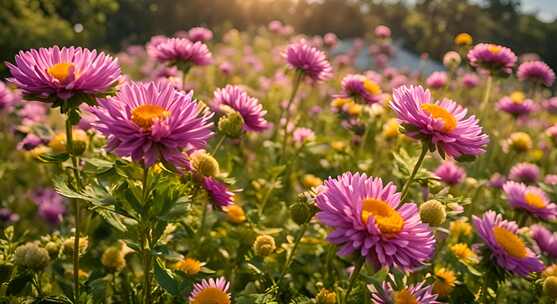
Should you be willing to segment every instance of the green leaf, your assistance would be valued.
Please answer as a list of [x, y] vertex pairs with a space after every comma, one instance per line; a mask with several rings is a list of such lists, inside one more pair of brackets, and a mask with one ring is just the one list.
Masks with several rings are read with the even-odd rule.
[[8, 283], [7, 291], [7, 295], [16, 295], [23, 291], [31, 281], [33, 278], [33, 274], [29, 271], [24, 271], [20, 273], [15, 277]]
[[118, 230], [122, 232], [126, 232], [127, 228], [124, 224], [122, 219], [120, 215], [114, 212], [107, 210], [107, 209], [91, 207], [90, 210], [92, 210], [99, 214], [105, 221]]
[[48, 152], [41, 154], [36, 158], [40, 161], [46, 163], [59, 163], [65, 161], [70, 157], [69, 153], [61, 153]]
[[164, 288], [166, 291], [175, 296], [178, 296], [180, 293], [179, 284], [170, 271], [165, 268], [160, 260], [161, 259], [156, 259], [154, 270], [155, 277], [160, 286]]

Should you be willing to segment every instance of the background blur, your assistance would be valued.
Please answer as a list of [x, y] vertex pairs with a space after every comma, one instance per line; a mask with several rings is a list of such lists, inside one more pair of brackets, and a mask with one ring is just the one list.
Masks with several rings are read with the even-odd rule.
[[[393, 36], [402, 46], [418, 54], [427, 53], [435, 60], [451, 47], [454, 35], [464, 31], [473, 35], [475, 42], [488, 41], [509, 46], [518, 54], [533, 52], [539, 54], [553, 69], [557, 69], [557, 0], [411, 0], [405, 1], [375, 0], [1, 0], [0, 5], [0, 61], [12, 61], [17, 50], [54, 45], [78, 45], [93, 48], [103, 48], [115, 52], [126, 46], [145, 43], [152, 36], [158, 34], [171, 35], [177, 31], [201, 25], [211, 28], [217, 36], [233, 27], [243, 30], [254, 30], [259, 26], [276, 19], [291, 25], [299, 32], [310, 35], [334, 32], [341, 38], [364, 37], [378, 24], [387, 24], [393, 31]], [[6, 76], [6, 68], [1, 64], [0, 75]]]

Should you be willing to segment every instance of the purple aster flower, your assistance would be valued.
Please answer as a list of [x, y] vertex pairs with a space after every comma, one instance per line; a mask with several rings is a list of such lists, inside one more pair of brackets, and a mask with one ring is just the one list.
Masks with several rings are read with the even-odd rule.
[[169, 38], [154, 45], [151, 50], [150, 55], [160, 62], [182, 65], [186, 65], [186, 68], [196, 65], [202, 66], [212, 64], [212, 55], [205, 44], [201, 42], [191, 42], [190, 40], [182, 38]]
[[462, 76], [462, 84], [467, 88], [473, 88], [477, 87], [480, 81], [480, 79], [476, 73], [467, 73]]
[[471, 65], [476, 68], [482, 68], [488, 70], [493, 74], [500, 74], [504, 76], [508, 76], [512, 73], [512, 69], [516, 62], [517, 58], [515, 54], [508, 48], [503, 46], [492, 44], [481, 43], [476, 45], [469, 51], [467, 56]]
[[82, 130], [87, 131], [91, 129], [92, 127], [92, 123], [96, 121], [96, 117], [91, 111], [91, 106], [90, 106], [86, 104], [81, 104], [83, 105], [80, 105], [81, 118], [77, 126]]
[[189, 304], [206, 304], [210, 303], [221, 304], [230, 304], [231, 302], [229, 290], [230, 284], [224, 277], [214, 279], [204, 279], [199, 283], [195, 283], [193, 286], [193, 290], [189, 297]]
[[515, 222], [504, 220], [501, 215], [489, 210], [480, 218], [473, 215], [473, 223], [478, 234], [491, 251], [491, 256], [497, 263], [501, 267], [520, 276], [527, 276], [533, 272], [540, 272], [545, 268], [543, 264], [534, 253], [525, 245], [523, 240], [517, 235], [518, 227]]
[[116, 96], [98, 101], [100, 106], [92, 109], [98, 120], [92, 125], [108, 138], [107, 148], [120, 156], [130, 156], [135, 161], [143, 162], [147, 166], [151, 166], [159, 160], [169, 162], [176, 166], [187, 166], [187, 160], [182, 150], [189, 151], [204, 148], [212, 133], [211, 113], [201, 111], [198, 105], [192, 98], [193, 92], [186, 94], [174, 89], [169, 83], [129, 83], [124, 85]]
[[332, 33], [326, 33], [323, 38], [323, 41], [326, 46], [330, 48], [332, 48], [336, 46], [337, 42], [337, 38], [336, 34]]
[[415, 285], [408, 285], [407, 287], [397, 290], [388, 282], [382, 282], [382, 290], [378, 290], [372, 286], [371, 290], [372, 292], [371, 297], [372, 303], [377, 304], [405, 303], [426, 304], [441, 304], [437, 300], [438, 295], [432, 292], [432, 286], [428, 285], [424, 282], [421, 282]]
[[311, 129], [305, 128], [296, 128], [293, 133], [293, 140], [298, 143], [304, 143], [308, 141], [313, 141], [315, 138], [315, 134]]
[[557, 185], [557, 175], [553, 174], [549, 174], [544, 177], [544, 183], [548, 185]]
[[541, 61], [529, 61], [521, 64], [518, 68], [517, 72], [517, 76], [520, 81], [529, 81], [535, 83], [539, 83], [544, 85], [547, 87], [551, 87], [555, 80], [555, 74], [553, 70], [545, 63]]
[[31, 133], [28, 133], [23, 140], [18, 143], [16, 149], [21, 150], [29, 151], [33, 149], [43, 143], [42, 139], [39, 137]]
[[268, 28], [271, 32], [275, 33], [279, 33], [282, 31], [283, 25], [281, 21], [277, 20], [274, 20], [269, 23]]
[[374, 30], [374, 34], [377, 38], [384, 39], [388, 38], [391, 36], [391, 32], [390, 28], [384, 25], [378, 25]]
[[494, 173], [490, 178], [489, 183], [488, 183], [490, 187], [496, 188], [498, 189], [502, 188], [506, 181], [506, 177], [502, 175], [499, 173]]
[[426, 82], [427, 86], [433, 89], [438, 89], [442, 88], [446, 86], [448, 81], [448, 76], [446, 72], [434, 72], [427, 78]]
[[156, 35], [151, 37], [149, 41], [146, 45], [146, 50], [149, 56], [153, 58], [155, 58], [157, 51], [157, 46], [169, 39], [168, 37], [161, 35]]
[[435, 175], [439, 177], [441, 181], [451, 186], [458, 184], [462, 182], [466, 176], [466, 171], [461, 167], [457, 165], [451, 161], [444, 161], [435, 171]]
[[450, 156], [457, 158], [463, 156], [476, 156], [485, 152], [485, 148], [489, 140], [487, 135], [483, 132], [475, 116], [470, 116], [466, 119], [467, 110], [453, 101], [448, 99], [432, 102], [431, 99], [431, 94], [429, 90], [425, 90], [420, 86], [404, 86], [394, 90], [391, 106], [397, 115], [400, 123], [405, 127], [407, 135], [413, 138], [429, 141]]
[[62, 217], [65, 212], [65, 207], [64, 198], [55, 191], [49, 188], [43, 189], [38, 189], [34, 191], [31, 195], [32, 199], [38, 207], [38, 215], [50, 224], [54, 225], [58, 225], [62, 221]]
[[25, 103], [21, 110], [19, 110], [17, 114], [21, 120], [22, 125], [28, 126], [37, 123], [44, 121], [46, 119], [48, 110], [44, 103], [31, 101], [26, 103]]
[[503, 187], [504, 192], [509, 203], [514, 209], [522, 209], [544, 220], [553, 219], [557, 216], [557, 205], [550, 203], [549, 199], [545, 193], [540, 188], [532, 186], [526, 186], [525, 184], [509, 181], [504, 184]]
[[216, 179], [208, 176], [203, 178], [202, 185], [209, 195], [210, 199], [219, 207], [222, 208], [231, 205], [234, 201], [234, 193], [229, 190], [225, 184]]
[[56, 46], [49, 48], [32, 49], [28, 51], [20, 51], [15, 58], [15, 65], [6, 62], [12, 76], [7, 80], [14, 84], [26, 94], [32, 95], [37, 99], [48, 101], [55, 99], [67, 100], [75, 94], [80, 93], [93, 95], [104, 94], [118, 83], [121, 74], [117, 59], [103, 53], [78, 47], [60, 48]]
[[355, 74], [349, 74], [343, 78], [342, 83], [342, 94], [336, 96], [334, 97], [345, 98], [352, 97], [358, 101], [360, 100], [367, 104], [372, 104], [377, 103], [381, 101], [383, 96], [381, 89], [378, 83], [369, 79], [363, 75]]
[[554, 125], [545, 130], [545, 133], [552, 139], [554, 143], [557, 143], [557, 124]]
[[226, 61], [219, 65], [219, 71], [225, 75], [229, 75], [233, 72], [234, 68], [234, 67], [230, 62]]
[[325, 182], [316, 198], [317, 206], [320, 210], [316, 215], [320, 222], [334, 229], [327, 238], [331, 243], [341, 246], [338, 253], [341, 257], [356, 252], [378, 267], [386, 266], [409, 270], [417, 268], [430, 259], [434, 251], [435, 239], [428, 225], [421, 222], [417, 206], [412, 203], [400, 204], [400, 193], [396, 191], [396, 186], [391, 183], [384, 186], [380, 178], [368, 177], [364, 174], [346, 173], [334, 179], [330, 178]]
[[540, 176], [540, 172], [539, 167], [534, 164], [528, 163], [520, 163], [513, 166], [510, 170], [509, 175], [509, 179], [515, 181], [523, 182], [529, 184], [537, 182]]
[[547, 111], [553, 114], [557, 114], [557, 97], [552, 97], [548, 99], [543, 103], [543, 104]]
[[18, 221], [20, 217], [19, 216], [18, 214], [11, 211], [10, 209], [6, 208], [0, 208], [0, 222], [4, 223], [5, 224], [10, 224]]
[[210, 40], [214, 37], [212, 31], [206, 28], [202, 27], [192, 27], [188, 32], [188, 37], [190, 41], [195, 42], [205, 42]]
[[323, 81], [329, 79], [332, 75], [332, 68], [327, 59], [325, 53], [313, 47], [304, 40], [300, 41], [289, 45], [283, 55], [286, 59], [289, 66], [297, 70], [307, 77], [316, 82], [319, 81]]
[[14, 95], [10, 90], [4, 83], [4, 82], [0, 81], [0, 111], [8, 109], [10, 109], [16, 100], [15, 96]]
[[213, 111], [222, 111], [221, 106], [227, 106], [238, 112], [244, 120], [244, 130], [249, 131], [260, 132], [268, 128], [269, 125], [264, 116], [267, 113], [257, 99], [248, 95], [246, 91], [239, 86], [228, 85], [224, 88], [218, 89], [214, 92], [214, 98], [212, 104]]
[[506, 96], [499, 100], [496, 106], [500, 110], [510, 114], [515, 117], [522, 117], [526, 116], [531, 113], [534, 109], [534, 103], [531, 99], [519, 100], [514, 100], [510, 97]]
[[543, 226], [539, 224], [535, 224], [530, 227], [531, 236], [535, 241], [541, 251], [553, 258], [557, 258], [557, 233], [553, 233]]

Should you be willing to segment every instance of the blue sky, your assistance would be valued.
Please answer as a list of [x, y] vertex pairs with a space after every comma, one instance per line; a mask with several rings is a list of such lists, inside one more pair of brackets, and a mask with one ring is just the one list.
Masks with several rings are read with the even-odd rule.
[[550, 21], [554, 20], [557, 16], [557, 0], [522, 0], [522, 6], [523, 10], [527, 12], [537, 11], [539, 18], [545, 21]]

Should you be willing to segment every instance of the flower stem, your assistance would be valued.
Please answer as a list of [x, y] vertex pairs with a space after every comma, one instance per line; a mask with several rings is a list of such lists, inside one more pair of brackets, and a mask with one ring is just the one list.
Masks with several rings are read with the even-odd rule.
[[290, 253], [287, 258], [286, 263], [285, 263], [278, 280], [277, 284], [281, 282], [292, 262], [296, 251], [301, 240], [304, 235], [308, 229], [309, 223], [304, 223], [294, 242], [294, 245]]
[[220, 139], [219, 140], [213, 150], [212, 155], [216, 155], [216, 153], [217, 153], [219, 149], [222, 145], [226, 137], [225, 135], [221, 135]]
[[483, 100], [480, 107], [480, 113], [484, 113], [486, 107], [489, 101], [490, 96], [492, 87], [493, 79], [491, 75], [489, 75], [487, 79], [486, 87], [484, 95]]
[[[151, 249], [151, 240], [149, 223], [148, 218], [148, 214], [144, 214], [142, 217], [143, 226], [141, 238], [141, 247], [143, 253], [144, 263], [144, 288], [143, 292], [144, 304], [148, 304], [151, 303], [151, 280], [150, 276], [151, 268], [151, 260], [152, 260], [150, 251]], [[148, 202], [147, 202], [149, 194], [148, 183], [149, 167], [144, 166], [144, 171], [142, 183], [143, 190], [142, 197], [144, 209], [147, 209]], [[147, 216], [147, 221], [144, 220]]]
[[415, 177], [424, 160], [428, 150], [428, 146], [425, 140], [422, 144], [422, 148], [421, 153], [413, 169], [409, 178], [404, 185], [400, 200], [403, 201], [406, 197], [408, 193], [409, 189], [409, 188]]
[[199, 245], [200, 244], [202, 235], [203, 235], [206, 222], [208, 205], [208, 199], [204, 199], [202, 205], [202, 214], [201, 219], [200, 226], [197, 233], [197, 242], [195, 242]]
[[350, 276], [349, 280], [349, 284], [347, 289], [342, 303], [346, 304], [350, 293], [357, 278], [364, 264], [365, 260], [362, 256], [356, 262], [354, 269]]
[[[291, 114], [290, 111], [291, 106], [295, 98], [300, 85], [304, 75], [302, 72], [297, 71], [293, 80], [293, 86], [292, 91], [285, 110], [285, 122], [283, 130], [282, 155], [284, 157], [286, 152], [286, 148], [288, 137], [288, 126]], [[279, 120], [279, 125], [282, 118], [283, 114], [281, 113]]]
[[[74, 242], [73, 259], [73, 272], [74, 294], [74, 299], [77, 304], [79, 301], [79, 252], [80, 230], [80, 205], [79, 200], [73, 199], [74, 208], [75, 226]], [[77, 157], [74, 153], [73, 140], [73, 130], [71, 121], [68, 116], [65, 123], [66, 135], [66, 150], [70, 155], [72, 163], [72, 169], [75, 181], [75, 185], [77, 192], [81, 191], [83, 187], [82, 184], [78, 167], [78, 161]]]

